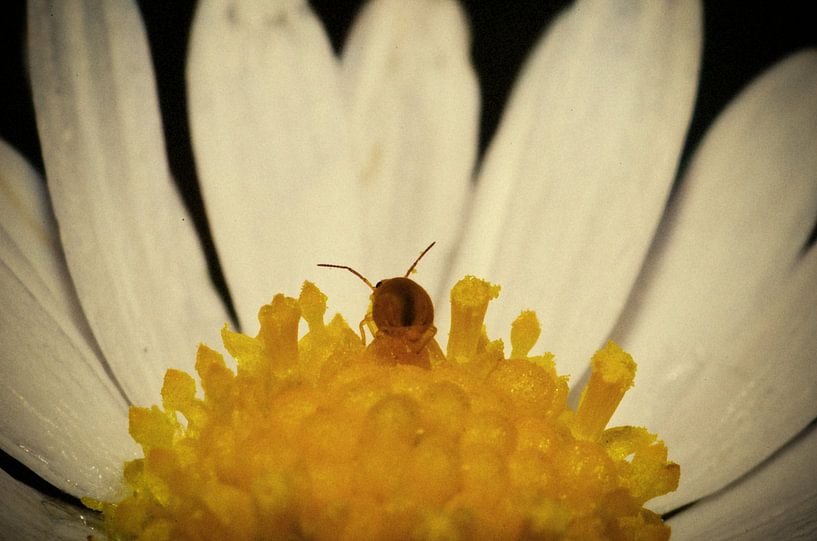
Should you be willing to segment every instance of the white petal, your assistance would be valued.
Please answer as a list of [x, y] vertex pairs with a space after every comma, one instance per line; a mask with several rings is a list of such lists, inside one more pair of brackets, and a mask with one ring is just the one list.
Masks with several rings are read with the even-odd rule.
[[817, 416], [817, 365], [814, 361], [817, 356], [817, 249], [812, 249], [781, 289], [770, 293], [746, 323], [739, 338], [720, 350], [695, 374], [670, 389], [662, 389], [661, 399], [652, 412], [656, 419], [647, 425], [666, 441], [673, 460], [682, 465], [681, 483], [677, 492], [656, 500], [656, 508], [663, 510], [674, 508], [713, 492], [751, 469], [788, 441]]
[[657, 365], [664, 371], [675, 355], [733, 339], [742, 328], [743, 318], [764, 297], [764, 291], [789, 272], [809, 233], [817, 213], [817, 191], [814, 179], [817, 165], [817, 56], [815, 50], [790, 57], [761, 77], [718, 119], [693, 159], [692, 166], [668, 212], [656, 246], [637, 286], [638, 297], [627, 308], [617, 335], [645, 361]]
[[[32, 280], [28, 287], [33, 288], [40, 303], [53, 308], [51, 315], [63, 326], [70, 325], [76, 329], [94, 351], [98, 354], [98, 347], [81, 308], [62, 253], [55, 221], [48, 197], [45, 182], [22, 156], [0, 139], [0, 234], [6, 235], [0, 246], [0, 257], [8, 263], [13, 257], [7, 253], [8, 248], [27, 262], [26, 271], [34, 271], [40, 280]], [[36, 290], [37, 285], [46, 286], [41, 290]]]
[[449, 257], [461, 232], [464, 207], [477, 150], [479, 101], [477, 81], [469, 60], [470, 38], [464, 15], [456, 2], [431, 0], [408, 2], [400, 0], [375, 0], [367, 5], [357, 20], [344, 49], [343, 64], [345, 88], [351, 111], [351, 122], [358, 179], [364, 186], [365, 262], [373, 280], [403, 274], [421, 250], [436, 239], [437, 245], [419, 267], [417, 278], [431, 293], [442, 287], [443, 274], [450, 264]]
[[[330, 296], [330, 305], [339, 306], [343, 291], [348, 298], [352, 277], [340, 272], [316, 268], [318, 262], [358, 265], [361, 255], [360, 188], [353, 178], [347, 120], [340, 92], [339, 67], [320, 24], [304, 1], [251, 1], [205, 0], [199, 5], [194, 22], [187, 70], [193, 140], [205, 202], [223, 267], [241, 321], [249, 332], [255, 332], [257, 309], [279, 291], [296, 296], [303, 279], [312, 279]], [[352, 312], [364, 314], [367, 296], [361, 283], [361, 293]]]
[[0, 508], [0, 530], [4, 539], [13, 539], [17, 541], [41, 541], [45, 539], [56, 541], [74, 541], [92, 536], [102, 537], [100, 530], [94, 527], [96, 520], [92, 513], [74, 508], [45, 496], [12, 478], [0, 469], [0, 500], [3, 504]]
[[480, 174], [476, 202], [454, 277], [467, 273], [478, 273], [503, 286], [501, 306], [489, 311], [488, 323], [506, 330], [520, 309], [535, 308], [544, 324], [540, 344], [556, 354], [559, 371], [576, 374], [587, 365], [592, 352], [604, 340], [626, 300], [658, 223], [676, 168], [691, 112], [697, 82], [701, 35], [700, 5], [696, 2], [630, 2], [580, 1], [557, 20], [528, 61]]
[[58, 488], [76, 495], [88, 495], [99, 498], [112, 496], [119, 486], [122, 462], [133, 457], [137, 448], [127, 434], [127, 407], [124, 400], [83, 338], [66, 320], [55, 317], [55, 308], [41, 302], [47, 289], [28, 262], [4, 235], [0, 235], [0, 306], [0, 342], [2, 346], [2, 377], [0, 381], [0, 444], [4, 450]]
[[[120, 425], [114, 436], [125, 440], [118, 445], [128, 450], [124, 401], [105, 371], [71, 285], [61, 254], [43, 182], [21, 157], [8, 146], [0, 143], [0, 205], [3, 211], [0, 221], [0, 260], [8, 278], [2, 285], [2, 305], [11, 323], [4, 323], [2, 356], [3, 404], [2, 445], [11, 454], [63, 488], [75, 491], [74, 471], [84, 469], [84, 477], [90, 477], [85, 486], [98, 486], [99, 493], [118, 483], [118, 470], [127, 455], [109, 456], [101, 446], [98, 457], [83, 439], [86, 431], [96, 432], [92, 422], [80, 434], [73, 430], [76, 420], [71, 417], [80, 414], [82, 421], [105, 418]], [[56, 382], [43, 381], [51, 373], [65, 371], [90, 376], [81, 390], [71, 386], [63, 388]], [[38, 336], [38, 325], [27, 329], [21, 320], [35, 315], [24, 313], [29, 302], [48, 327], [45, 335]], [[102, 466], [105, 461], [109, 461], [104, 480], [96, 474], [97, 465]], [[72, 356], [61, 344], [67, 339], [80, 354]], [[84, 464], [78, 466], [63, 456], [83, 456]], [[53, 432], [53, 426], [68, 422], [67, 433]], [[88, 402], [88, 392], [102, 397], [100, 403]], [[33, 355], [27, 344], [43, 349]], [[57, 335], [57, 343], [46, 342], [51, 335]]]
[[814, 364], [817, 276], [814, 253], [799, 265], [794, 278], [790, 275], [817, 214], [817, 61], [817, 52], [808, 52], [789, 58], [752, 85], [718, 121], [704, 142], [662, 228], [663, 235], [639, 283], [637, 293], [616, 336], [640, 363], [636, 388], [627, 395], [612, 422], [616, 424], [642, 423], [666, 438], [673, 457], [695, 477], [682, 476], [681, 490], [669, 499], [676, 503], [709, 493], [766, 457], [817, 414], [817, 399], [813, 398]]
[[[119, 484], [119, 469], [134, 445], [128, 441], [124, 400], [106, 373], [72, 288], [59, 247], [54, 224], [42, 180], [14, 150], [0, 143], [0, 164], [3, 214], [0, 218], [0, 260], [3, 266], [2, 301], [4, 312], [2, 351], [3, 422], [0, 426], [3, 449], [63, 490], [106, 493]], [[97, 456], [93, 438], [99, 437], [100, 429], [88, 420], [103, 419], [120, 426], [101, 430], [101, 437], [112, 436], [114, 441], [101, 445]], [[81, 389], [71, 384], [72, 378], [84, 376]], [[26, 328], [25, 318], [35, 318], [39, 323]], [[53, 371], [63, 379], [50, 377]], [[96, 401], [89, 401], [87, 396], [96, 396]], [[76, 465], [79, 454], [83, 463]], [[77, 427], [78, 421], [89, 425]], [[55, 364], [47, 365], [49, 357]]]
[[752, 540], [817, 539], [817, 470], [814, 466], [814, 460], [817, 455], [817, 430], [813, 428], [786, 447], [755, 471], [719, 493], [697, 503], [669, 520], [674, 540], [694, 540], [705, 539], [711, 541], [730, 539]]
[[29, 4], [29, 46], [34, 101], [50, 191], [68, 264], [85, 312], [99, 344], [131, 401], [148, 404], [157, 401], [165, 367], [170, 365], [192, 370], [196, 342], [204, 340], [216, 342], [218, 329], [227, 318], [212, 287], [193, 227], [179, 198], [167, 168], [153, 78], [144, 29], [133, 2], [87, 2], [82, 4], [33, 0]]
[[24, 251], [27, 258], [38, 272], [39, 277], [43, 280], [54, 295], [65, 295], [67, 281], [56, 255], [61, 252], [57, 235], [56, 225], [50, 205], [44, 181], [22, 156], [4, 141], [0, 140], [0, 226], [9, 235], [12, 242]]

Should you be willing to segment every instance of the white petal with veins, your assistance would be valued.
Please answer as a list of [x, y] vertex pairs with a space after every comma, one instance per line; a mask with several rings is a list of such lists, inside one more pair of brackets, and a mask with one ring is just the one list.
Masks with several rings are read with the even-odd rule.
[[0, 230], [4, 236], [2, 260], [8, 261], [9, 256], [4, 249], [10, 249], [22, 256], [40, 280], [32, 280], [28, 286], [44, 285], [45, 289], [37, 292], [40, 303], [53, 307], [52, 316], [64, 325], [72, 325], [98, 355], [97, 345], [80, 306], [61, 248], [54, 218], [44, 181], [22, 156], [0, 139]]
[[52, 484], [67, 492], [100, 498], [114, 496], [119, 486], [123, 460], [135, 457], [136, 446], [129, 438], [127, 428], [127, 405], [84, 339], [66, 319], [60, 318], [57, 307], [50, 303], [48, 289], [22, 255], [3, 233], [0, 237], [0, 305], [14, 308], [0, 310], [0, 341], [3, 345], [3, 377], [0, 381], [0, 444], [5, 451]]
[[558, 18], [527, 62], [480, 173], [477, 197], [460, 256], [450, 280], [468, 272], [481, 275], [503, 286], [501, 306], [488, 311], [489, 328], [506, 329], [521, 309], [535, 308], [542, 322], [541, 346], [555, 353], [559, 371], [578, 375], [612, 327], [634, 282], [665, 204], [689, 122], [697, 81], [701, 36], [701, 16], [698, 2], [612, 2], [580, 1]]
[[433, 241], [438, 241], [435, 249], [421, 263], [416, 278], [431, 294], [438, 293], [460, 232], [478, 143], [479, 100], [477, 82], [469, 58], [470, 38], [464, 15], [456, 2], [431, 0], [408, 2], [400, 0], [376, 0], [368, 4], [357, 18], [343, 52], [343, 80], [348, 102], [358, 178], [364, 193], [365, 270], [373, 280], [403, 274], [420, 251]]
[[817, 215], [817, 52], [811, 51], [788, 58], [759, 79], [720, 118], [705, 139], [670, 210], [625, 317], [615, 335], [640, 364], [635, 389], [628, 394], [611, 422], [615, 424], [641, 423], [666, 438], [672, 457], [686, 469], [678, 493], [667, 497], [668, 505], [680, 504], [717, 489], [769, 455], [817, 415], [817, 397], [813, 397], [814, 362], [817, 334], [815, 253], [802, 259], [800, 253]]
[[747, 322], [740, 337], [711, 358], [704, 369], [688, 382], [683, 392], [665, 392], [661, 404], [654, 408], [655, 422], [646, 425], [668, 443], [672, 459], [683, 465], [681, 483], [677, 492], [655, 500], [657, 508], [664, 510], [673, 508], [715, 491], [750, 470], [789, 440], [817, 416], [817, 365], [814, 361], [817, 356], [817, 250], [812, 249], [780, 289], [767, 295], [764, 304]]
[[199, 4], [193, 25], [187, 73], [193, 143], [206, 206], [224, 271], [245, 331], [255, 335], [258, 308], [279, 291], [296, 297], [303, 279], [314, 280], [332, 301], [330, 308], [351, 315], [365, 313], [367, 298], [364, 288], [359, 298], [349, 296], [350, 275], [316, 267], [321, 262], [357, 265], [361, 262], [362, 230], [359, 185], [353, 174], [347, 117], [340, 91], [339, 67], [320, 24], [304, 1], [250, 1], [206, 0]]
[[73, 541], [86, 538], [91, 535], [101, 537], [99, 530], [90, 526], [89, 512], [73, 508], [63, 503], [44, 496], [35, 490], [19, 482], [0, 470], [0, 500], [3, 504], [0, 508], [0, 531], [5, 539], [13, 539], [17, 541], [41, 541], [45, 539], [53, 541]]
[[812, 427], [807, 433], [799, 437], [760, 467], [721, 492], [699, 502], [669, 520], [674, 540], [702, 540], [715, 541], [739, 538], [744, 541], [778, 539], [814, 539], [817, 535], [817, 470], [814, 466], [814, 459], [817, 454], [817, 431]]
[[[61, 254], [43, 182], [21, 156], [0, 141], [0, 258], [4, 276], [0, 304], [4, 307], [3, 344], [2, 410], [4, 414], [0, 429], [3, 449], [45, 478], [66, 490], [89, 486], [97, 493], [109, 493], [118, 482], [120, 464], [133, 447], [123, 426], [106, 427], [100, 431], [102, 438], [109, 434], [114, 440], [97, 446], [93, 419], [107, 418], [113, 423], [127, 424], [123, 398], [107, 374], [77, 301]], [[60, 383], [84, 376], [88, 377], [79, 386], [69, 383], [64, 389]], [[24, 322], [32, 317], [37, 322], [28, 329]], [[70, 406], [72, 400], [76, 401], [76, 412]], [[76, 464], [79, 455], [85, 463]], [[100, 476], [97, 463], [105, 474]]]
[[53, 294], [62, 297], [68, 297], [67, 291], [70, 280], [63, 263], [61, 266], [57, 255], [61, 253], [55, 222], [48, 198], [45, 182], [20, 154], [4, 141], [0, 140], [0, 226], [7, 233], [14, 244], [24, 250], [26, 256]]
[[69, 268], [86, 316], [105, 355], [130, 399], [137, 403], [155, 403], [167, 366], [193, 369], [196, 342], [217, 343], [218, 329], [227, 318], [211, 285], [198, 240], [167, 169], [151, 65], [145, 34], [136, 6], [130, 2], [89, 1], [84, 3], [29, 1], [29, 46], [33, 94], [49, 187]]

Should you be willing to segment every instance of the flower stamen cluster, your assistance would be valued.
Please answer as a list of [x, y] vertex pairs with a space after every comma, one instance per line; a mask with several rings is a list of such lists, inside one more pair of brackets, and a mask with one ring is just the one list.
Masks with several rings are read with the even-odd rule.
[[[568, 378], [556, 374], [552, 355], [529, 356], [541, 330], [534, 312], [523, 312], [512, 326], [510, 358], [506, 358], [501, 340], [489, 340], [483, 322], [489, 301], [498, 295], [498, 287], [468, 276], [453, 287], [451, 330], [445, 355], [436, 343], [430, 344], [430, 367], [404, 362], [405, 350], [389, 356], [389, 342], [377, 338], [367, 347], [339, 315], [325, 325], [326, 298], [312, 283], [305, 283], [298, 299], [278, 295], [259, 311], [260, 332], [254, 337], [222, 329], [223, 346], [238, 363], [234, 372], [219, 353], [203, 345], [198, 348], [196, 367], [204, 394], [198, 397], [194, 377], [178, 370], [167, 370], [160, 407], [130, 409], [130, 434], [142, 447], [145, 457], [125, 464], [126, 495], [117, 503], [86, 502], [103, 510], [112, 539], [141, 539], [667, 539], [670, 529], [642, 504], [677, 487], [680, 469], [667, 460], [667, 448], [645, 429], [632, 427], [604, 428], [636, 373], [632, 358], [611, 341], [593, 357], [593, 373], [576, 412], [567, 407]], [[299, 319], [306, 320], [310, 331], [298, 338]]]

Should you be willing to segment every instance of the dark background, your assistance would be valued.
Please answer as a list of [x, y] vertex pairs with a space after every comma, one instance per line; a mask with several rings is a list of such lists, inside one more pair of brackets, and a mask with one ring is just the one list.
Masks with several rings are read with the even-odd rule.
[[[716, 115], [738, 91], [763, 70], [790, 53], [803, 48], [817, 46], [817, 31], [811, 2], [759, 3], [740, 1], [713, 0], [704, 3], [705, 29], [704, 54], [697, 102], [682, 165]], [[569, 1], [462, 1], [472, 26], [472, 57], [480, 82], [482, 102], [480, 145], [481, 153], [490, 140], [521, 63], [548, 23]], [[195, 5], [193, 1], [141, 0], [140, 4], [147, 29], [155, 67], [170, 166], [187, 205], [201, 233], [205, 250], [213, 254], [212, 243], [198, 190], [187, 123], [184, 82], [184, 60], [189, 29]], [[0, 15], [0, 87], [3, 93], [0, 103], [0, 136], [23, 153], [38, 170], [43, 170], [25, 67], [25, 1], [15, 0], [6, 5]], [[362, 2], [350, 0], [315, 0], [310, 3], [324, 22], [336, 51], [342, 47], [344, 38]], [[58, 498], [75, 503], [73, 498], [62, 495], [0, 451], [0, 466], [12, 475]], [[211, 256], [210, 262], [213, 279], [226, 295], [217, 261]]]
[[[809, 2], [761, 3], [714, 0], [705, 3], [705, 35], [701, 82], [688, 147], [695, 145], [718, 111], [752, 78], [777, 60], [798, 49], [817, 46], [817, 26]], [[463, 4], [472, 25], [472, 56], [480, 81], [483, 112], [480, 141], [482, 151], [490, 139], [521, 63], [551, 18], [570, 2], [563, 0], [529, 0], [513, 2], [465, 0]], [[184, 192], [196, 188], [185, 113], [184, 59], [189, 28], [195, 5], [194, 1], [141, 0], [140, 5], [148, 32], [154, 62], [171, 166]], [[0, 18], [0, 87], [4, 94], [0, 104], [0, 136], [21, 151], [42, 171], [42, 167], [25, 67], [24, 39], [25, 27], [25, 1], [13, 0]], [[335, 49], [340, 49], [350, 25], [362, 2], [355, 0], [314, 0], [310, 3], [324, 22]]]

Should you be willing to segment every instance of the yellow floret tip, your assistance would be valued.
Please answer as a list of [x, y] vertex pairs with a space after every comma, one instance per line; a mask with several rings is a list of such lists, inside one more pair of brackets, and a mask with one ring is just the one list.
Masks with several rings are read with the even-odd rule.
[[574, 434], [581, 439], [594, 440], [598, 439], [618, 406], [626, 391], [633, 385], [636, 371], [636, 365], [631, 356], [625, 352], [613, 341], [609, 341], [605, 347], [595, 353], [592, 360], [592, 369], [590, 379], [582, 394], [573, 425]]
[[[130, 434], [143, 448], [144, 457], [124, 464], [124, 498], [108, 503], [83, 498], [86, 506], [103, 511], [110, 539], [667, 539], [670, 531], [643, 503], [677, 488], [680, 468], [668, 460], [666, 446], [642, 427], [605, 427], [625, 391], [633, 384], [636, 363], [612, 341], [593, 356], [591, 378], [575, 413], [567, 407], [567, 377], [557, 375], [551, 354], [529, 356], [542, 330], [534, 312], [524, 311], [511, 327], [512, 354], [506, 358], [501, 340], [490, 340], [483, 322], [489, 302], [499, 294], [499, 287], [468, 276], [451, 290], [452, 320], [446, 355], [433, 338], [417, 353], [377, 334], [368, 348], [339, 315], [325, 323], [327, 298], [312, 283], [305, 283], [298, 299], [278, 295], [259, 311], [260, 330], [254, 338], [222, 328], [223, 347], [237, 361], [237, 370], [229, 369], [220, 353], [201, 344], [195, 357], [203, 398], [196, 393], [196, 380], [184, 371], [167, 370], [161, 396], [162, 406], [130, 408]], [[413, 362], [409, 355], [427, 355], [431, 366]], [[308, 333], [298, 336], [299, 319], [307, 321]]]

